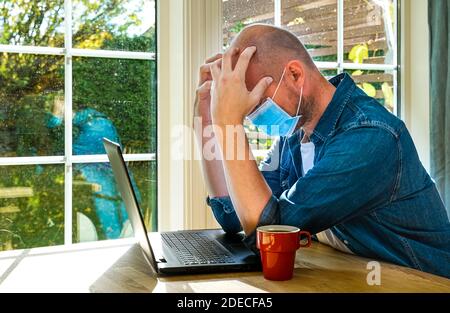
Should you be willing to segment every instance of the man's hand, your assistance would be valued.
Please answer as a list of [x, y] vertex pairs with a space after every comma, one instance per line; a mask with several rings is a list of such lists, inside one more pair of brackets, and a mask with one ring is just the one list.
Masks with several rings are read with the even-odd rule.
[[211, 116], [214, 124], [221, 125], [237, 125], [242, 124], [244, 119], [254, 108], [260, 101], [264, 93], [274, 79], [267, 77], [261, 79], [252, 91], [248, 91], [245, 82], [246, 72], [250, 61], [256, 51], [256, 47], [248, 47], [241, 54], [234, 69], [232, 69], [232, 58], [240, 51], [237, 49], [229, 49], [224, 55], [222, 59], [217, 59], [211, 66], [211, 73], [213, 81], [211, 96]]
[[216, 54], [216, 55], [206, 60], [204, 64], [200, 67], [199, 80], [198, 87], [196, 91], [196, 97], [194, 105], [194, 117], [201, 117], [205, 124], [211, 123], [211, 118], [210, 107], [211, 99], [210, 95], [211, 91], [212, 78], [210, 70], [213, 63], [214, 62], [222, 59], [222, 54]]

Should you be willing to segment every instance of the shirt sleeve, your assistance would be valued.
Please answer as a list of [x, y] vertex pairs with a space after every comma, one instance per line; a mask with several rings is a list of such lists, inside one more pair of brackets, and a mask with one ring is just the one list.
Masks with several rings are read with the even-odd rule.
[[[389, 202], [394, 192], [399, 171], [400, 157], [397, 138], [391, 132], [379, 127], [359, 127], [344, 132], [334, 137], [325, 146], [326, 151], [322, 157], [309, 172], [279, 197], [272, 196], [263, 210], [257, 226], [275, 224], [281, 224], [295, 226], [314, 234], [366, 213]], [[248, 246], [254, 249], [256, 238], [256, 230], [243, 240]]]
[[212, 198], [208, 197], [206, 201], [209, 206], [210, 206], [214, 216], [217, 221], [221, 226], [224, 231], [231, 234], [241, 232], [242, 228], [241, 224], [232, 204], [231, 199], [228, 195], [227, 197], [214, 197]]
[[[241, 231], [242, 227], [233, 205], [231, 199], [228, 195], [227, 197], [207, 197], [207, 204], [210, 206], [215, 218], [225, 232], [230, 233], [236, 233]], [[272, 191], [273, 195], [281, 195], [280, 176], [279, 168], [281, 156], [281, 146], [285, 142], [281, 139], [277, 139], [272, 145], [266, 157], [260, 164], [259, 168]]]

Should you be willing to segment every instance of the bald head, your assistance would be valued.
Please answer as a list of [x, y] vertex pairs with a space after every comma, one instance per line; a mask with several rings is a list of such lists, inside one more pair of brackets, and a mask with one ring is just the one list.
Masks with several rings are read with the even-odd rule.
[[306, 70], [312, 70], [316, 69], [314, 63], [305, 47], [295, 35], [288, 31], [274, 26], [263, 24], [254, 24], [243, 29], [233, 41], [230, 48], [239, 48], [241, 52], [246, 48], [252, 46], [256, 46], [257, 50], [252, 59], [249, 66], [252, 76], [258, 76], [260, 77], [269, 76], [273, 77], [277, 82], [280, 79], [283, 69], [290, 60], [298, 60], [304, 65]]

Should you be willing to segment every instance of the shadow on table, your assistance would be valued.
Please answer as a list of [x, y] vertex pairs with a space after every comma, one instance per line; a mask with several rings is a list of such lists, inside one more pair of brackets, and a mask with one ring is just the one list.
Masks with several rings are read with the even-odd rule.
[[246, 278], [255, 277], [260, 277], [260, 280], [264, 280], [260, 272], [249, 272], [245, 273], [239, 272], [202, 274], [195, 275], [191, 274], [183, 275], [157, 275], [151, 268], [143, 256], [138, 244], [134, 244], [107, 270], [90, 286], [89, 291], [92, 292], [154, 292], [158, 293], [173, 292], [180, 292], [184, 293], [197, 292], [220, 292], [220, 290], [230, 292], [264, 292], [264, 290], [258, 288], [249, 282], [244, 282]]
[[151, 268], [145, 260], [138, 244], [134, 244], [108, 269], [89, 287], [90, 292], [153, 292], [158, 283], [158, 278]]

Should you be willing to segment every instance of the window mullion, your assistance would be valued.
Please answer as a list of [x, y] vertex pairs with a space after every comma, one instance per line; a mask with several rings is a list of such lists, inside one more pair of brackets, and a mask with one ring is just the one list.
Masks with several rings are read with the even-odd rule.
[[[109, 160], [106, 154], [100, 154], [96, 155], [80, 155], [72, 156], [71, 161], [72, 164], [87, 163], [105, 163], [109, 162]], [[125, 154], [123, 155], [125, 162], [142, 162], [155, 161], [156, 159], [156, 154], [154, 153], [150, 153], [148, 154]]]
[[11, 53], [36, 54], [34, 55], [64, 55], [64, 48], [46, 47], [31, 46], [17, 45], [0, 45], [0, 52]]
[[72, 187], [73, 183], [72, 178], [73, 174], [72, 159], [72, 57], [71, 53], [72, 47], [72, 0], [65, 0], [65, 60], [64, 64], [65, 70], [65, 78], [64, 82], [65, 90], [65, 108], [64, 112], [65, 116], [64, 120], [65, 122], [65, 170], [64, 221], [64, 244], [68, 245], [72, 244], [72, 234], [73, 230], [72, 223]]
[[60, 164], [64, 164], [65, 162], [65, 157], [63, 156], [34, 156], [32, 157], [0, 157], [0, 166], [4, 166], [27, 165], [43, 165]]
[[394, 40], [395, 42], [393, 46], [394, 52], [393, 62], [395, 66], [395, 70], [393, 72], [394, 78], [393, 82], [394, 82], [393, 88], [394, 94], [394, 114], [400, 118], [402, 113], [401, 111], [399, 95], [399, 67], [398, 53], [399, 47], [399, 36], [398, 29], [400, 24], [399, 21], [399, 17], [398, 13], [399, 11], [399, 0], [394, 0], [394, 16], [393, 20], [394, 24]]
[[320, 61], [316, 61], [314, 62], [317, 67], [317, 68], [322, 69], [333, 69], [338, 68], [338, 63], [336, 62]]
[[399, 117], [400, 113], [401, 113], [399, 109], [398, 102], [398, 72], [399, 71], [395, 70], [392, 72], [393, 78], [393, 114]]
[[72, 56], [86, 57], [107, 58], [122, 59], [145, 60], [156, 60], [156, 53], [146, 52], [120, 51], [116, 50], [104, 50], [86, 49], [82, 49], [72, 48], [71, 51]]
[[337, 0], [337, 61], [338, 65], [337, 72], [342, 74], [343, 70], [344, 56], [344, 0]]
[[274, 3], [274, 25], [280, 27], [282, 23], [281, 21], [282, 11], [282, 6], [281, 1], [283, 0], [275, 0]]
[[396, 66], [395, 65], [385, 64], [381, 64], [361, 63], [351, 63], [347, 62], [340, 65], [341, 70], [342, 69], [361, 70], [370, 70], [389, 71], [396, 70]]

